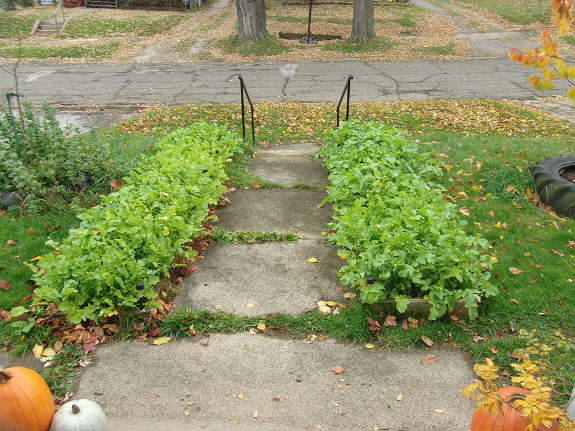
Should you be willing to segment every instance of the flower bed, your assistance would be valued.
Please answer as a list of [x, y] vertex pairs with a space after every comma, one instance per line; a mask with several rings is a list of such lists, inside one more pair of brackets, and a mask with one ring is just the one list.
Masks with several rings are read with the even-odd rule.
[[151, 301], [155, 298], [154, 285], [167, 273], [176, 254], [194, 258], [195, 251], [182, 248], [184, 244], [202, 234], [204, 222], [208, 219], [209, 205], [216, 204], [226, 189], [222, 184], [227, 178], [223, 168], [228, 159], [241, 151], [241, 139], [221, 127], [204, 123], [197, 123], [187, 128], [177, 130], [156, 143], [157, 151], [143, 160], [125, 179], [122, 187], [105, 198], [102, 204], [91, 209], [80, 216], [82, 222], [79, 228], [70, 231], [68, 236], [61, 244], [51, 243], [56, 251], [43, 257], [34, 268], [34, 280], [39, 285], [33, 305], [56, 303], [59, 310], [65, 312], [69, 320], [74, 323], [115, 313], [118, 307], [134, 307], [139, 299], [136, 284], [144, 283], [143, 300]]
[[477, 236], [468, 236], [463, 229], [465, 222], [458, 217], [455, 206], [443, 199], [443, 191], [433, 180], [442, 175], [442, 170], [429, 154], [420, 153], [416, 144], [408, 143], [404, 134], [397, 129], [374, 122], [349, 121], [332, 134], [319, 151], [329, 172], [331, 184], [327, 200], [333, 204], [334, 210], [330, 239], [341, 248], [337, 254], [347, 261], [339, 273], [343, 284], [359, 290], [361, 300], [370, 304], [386, 299], [395, 299], [398, 312], [404, 312], [413, 297], [425, 298], [431, 305], [429, 318], [433, 320], [453, 310], [457, 300], [462, 300], [468, 308], [471, 319], [477, 316], [477, 303], [482, 297], [494, 295], [498, 292], [489, 281], [490, 262], [484, 251], [488, 248], [487, 241]]

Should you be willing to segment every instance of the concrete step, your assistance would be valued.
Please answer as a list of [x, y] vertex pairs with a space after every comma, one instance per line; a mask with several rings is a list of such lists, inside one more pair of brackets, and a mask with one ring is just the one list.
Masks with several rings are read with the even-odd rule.
[[326, 230], [331, 217], [331, 205], [318, 207], [322, 200], [327, 196], [325, 190], [308, 189], [240, 189], [228, 194], [229, 204], [218, 209], [219, 222], [217, 226], [230, 231], [251, 230], [251, 231], [293, 233], [311, 238], [323, 238], [321, 232]]
[[[118, 343], [99, 347], [96, 352], [94, 363], [85, 368], [74, 397], [92, 399], [99, 403], [108, 417], [110, 430], [134, 431], [233, 430], [362, 430], [459, 431], [468, 429], [474, 409], [472, 402], [460, 395], [462, 388], [475, 380], [471, 365], [457, 349], [444, 349], [393, 351], [386, 349], [366, 349], [361, 345], [350, 345], [330, 339], [318, 341], [244, 333], [229, 335], [213, 334], [202, 343], [182, 340], [158, 346], [136, 341]], [[438, 356], [438, 363], [422, 365], [419, 360], [430, 352]], [[346, 371], [336, 376], [331, 369], [339, 365]]]
[[[175, 300], [176, 306], [256, 316], [274, 313], [283, 313], [291, 315], [297, 315], [316, 306], [319, 300], [344, 302], [343, 294], [337, 290], [340, 285], [337, 273], [343, 262], [338, 256], [336, 248], [326, 245], [324, 241], [304, 240], [293, 243], [267, 243], [212, 246], [206, 251], [195, 272], [182, 283], [181, 289]], [[317, 259], [316, 264], [308, 261], [313, 257]]]

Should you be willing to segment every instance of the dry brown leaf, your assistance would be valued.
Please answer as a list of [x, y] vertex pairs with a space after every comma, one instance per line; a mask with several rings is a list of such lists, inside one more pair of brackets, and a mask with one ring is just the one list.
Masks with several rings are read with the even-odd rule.
[[6, 280], [0, 280], [0, 289], [4, 290], [5, 291], [9, 290], [11, 286], [11, 283]]
[[426, 336], [422, 334], [421, 339], [427, 346], [432, 347], [434, 344], [434, 342]]
[[437, 362], [439, 358], [438, 357], [438, 356], [433, 354], [429, 354], [420, 359], [420, 363], [424, 365], [429, 365]]
[[335, 366], [331, 368], [334, 374], [343, 374], [345, 371], [343, 367], [339, 366]]
[[510, 266], [509, 271], [514, 275], [518, 275], [522, 273], [524, 271], [517, 269], [519, 268], [511, 267]]
[[392, 315], [388, 315], [385, 320], [384, 323], [385, 326], [389, 327], [394, 326], [397, 324], [396, 319], [396, 317]]

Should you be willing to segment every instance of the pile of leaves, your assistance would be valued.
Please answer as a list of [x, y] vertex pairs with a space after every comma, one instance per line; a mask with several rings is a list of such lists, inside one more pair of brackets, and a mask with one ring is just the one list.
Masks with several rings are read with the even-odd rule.
[[66, 314], [69, 321], [76, 323], [116, 314], [118, 307], [134, 308], [141, 304], [158, 308], [154, 287], [162, 276], [167, 276], [175, 256], [193, 259], [197, 252], [184, 246], [188, 242], [202, 235], [204, 223], [209, 217], [209, 207], [217, 202], [227, 189], [222, 183], [228, 179], [223, 168], [232, 156], [242, 151], [242, 140], [223, 127], [204, 123], [199, 123], [176, 131], [157, 142], [157, 151], [147, 157], [125, 178], [122, 186], [103, 199], [103, 203], [90, 209], [80, 216], [82, 222], [78, 228], [70, 231], [68, 237], [61, 243], [51, 242], [54, 252], [42, 257], [34, 268], [34, 280], [39, 286], [32, 306], [56, 304], [59, 311]]
[[442, 170], [429, 154], [420, 153], [417, 145], [406, 142], [405, 134], [392, 127], [373, 122], [349, 121], [332, 134], [319, 151], [330, 176], [329, 196], [325, 200], [333, 203], [334, 212], [329, 239], [341, 248], [337, 254], [347, 262], [339, 271], [342, 283], [359, 290], [361, 300], [370, 304], [385, 299], [394, 299], [398, 312], [405, 312], [412, 297], [422, 297], [430, 302], [430, 320], [436, 319], [453, 310], [457, 301], [462, 300], [469, 309], [470, 318], [477, 317], [477, 302], [483, 297], [495, 295], [498, 291], [489, 283], [491, 263], [487, 255], [488, 242], [478, 236], [468, 236], [463, 229], [465, 223], [458, 218], [456, 206], [444, 200], [443, 191], [433, 180], [442, 175]]

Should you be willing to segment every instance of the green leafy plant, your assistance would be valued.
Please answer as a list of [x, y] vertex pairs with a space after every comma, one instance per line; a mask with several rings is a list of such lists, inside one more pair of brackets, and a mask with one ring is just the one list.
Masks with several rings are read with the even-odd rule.
[[[118, 190], [105, 197], [102, 204], [92, 208], [80, 216], [82, 222], [78, 228], [70, 231], [68, 237], [61, 243], [49, 242], [56, 252], [44, 256], [33, 269], [35, 273], [34, 278], [38, 286], [33, 306], [55, 303], [60, 311], [66, 313], [68, 320], [75, 323], [116, 313], [119, 307], [136, 307], [141, 300], [150, 306], [156, 305], [154, 287], [162, 276], [166, 276], [176, 255], [193, 259], [196, 253], [184, 245], [204, 232], [203, 225], [209, 218], [209, 206], [216, 204], [226, 189], [222, 184], [227, 178], [223, 167], [235, 153], [242, 152], [242, 140], [225, 128], [205, 123], [197, 123], [187, 128], [177, 130], [157, 142], [158, 151], [148, 156], [129, 173]], [[136, 289], [139, 283], [143, 284], [143, 292]]]
[[411, 297], [422, 297], [431, 303], [430, 319], [435, 319], [454, 309], [457, 300], [462, 300], [469, 309], [471, 319], [477, 316], [477, 302], [484, 296], [496, 295], [497, 289], [489, 283], [490, 262], [484, 251], [490, 246], [478, 236], [468, 236], [463, 229], [464, 222], [457, 217], [455, 206], [443, 200], [443, 191], [433, 180], [442, 175], [442, 170], [428, 154], [420, 153], [416, 144], [406, 142], [406, 136], [397, 129], [374, 122], [349, 121], [331, 135], [320, 151], [331, 180], [327, 201], [332, 202], [334, 207], [331, 240], [341, 248], [337, 253], [347, 263], [339, 272], [342, 283], [358, 289], [362, 300], [371, 303], [390, 298], [395, 300], [399, 312], [405, 311]]
[[56, 118], [56, 110], [47, 104], [43, 106], [43, 116], [35, 116], [32, 105], [24, 103], [21, 121], [15, 121], [16, 135], [13, 130], [11, 119], [5, 108], [0, 108], [0, 188], [4, 190], [17, 191], [24, 195], [32, 194], [38, 196], [58, 189], [65, 185], [76, 185], [85, 176], [100, 174], [106, 170], [107, 150], [106, 145], [95, 145], [91, 140], [72, 136], [73, 129], [68, 128], [62, 129]]

